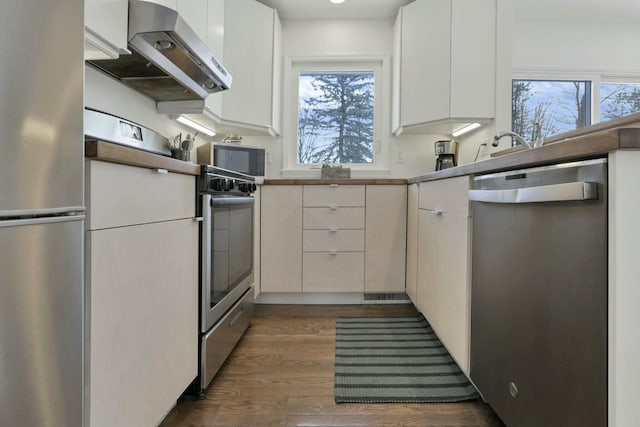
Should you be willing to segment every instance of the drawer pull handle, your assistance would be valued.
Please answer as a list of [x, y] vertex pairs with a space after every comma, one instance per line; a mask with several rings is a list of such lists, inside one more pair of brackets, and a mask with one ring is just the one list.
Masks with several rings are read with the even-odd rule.
[[337, 206], [333, 205], [331, 207], [330, 205], [330, 210], [337, 210], [338, 208]]
[[328, 230], [332, 233], [334, 233], [338, 231], [338, 228], [336, 227], [332, 227]]
[[337, 188], [338, 186], [338, 184], [330, 184], [330, 187], [333, 188]]
[[434, 210], [433, 212], [432, 210], [432, 214], [438, 216], [442, 214], [442, 211], [438, 210]]
[[152, 170], [155, 171], [153, 172], [160, 174], [168, 174], [168, 170], [167, 169], [157, 168]]
[[335, 250], [331, 250], [333, 251], [329, 251], [329, 255], [333, 256], [337, 255], [337, 251]]
[[203, 222], [204, 218], [202, 217], [195, 217], [194, 220], [196, 222]]

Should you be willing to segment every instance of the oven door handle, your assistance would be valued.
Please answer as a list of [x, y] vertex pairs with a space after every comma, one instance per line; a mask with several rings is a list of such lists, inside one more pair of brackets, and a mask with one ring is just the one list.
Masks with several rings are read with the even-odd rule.
[[253, 197], [245, 197], [241, 196], [233, 197], [215, 197], [215, 196], [211, 198], [211, 205], [214, 206], [242, 205], [253, 204], [255, 199]]

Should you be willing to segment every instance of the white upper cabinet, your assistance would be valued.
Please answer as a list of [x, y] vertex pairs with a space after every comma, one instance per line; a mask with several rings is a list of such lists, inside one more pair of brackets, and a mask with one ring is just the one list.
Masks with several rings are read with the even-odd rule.
[[222, 93], [223, 119], [259, 129], [275, 134], [279, 134], [279, 125], [274, 122], [274, 111], [280, 107], [275, 104], [274, 90], [278, 85], [273, 84], [281, 79], [279, 75], [280, 27], [279, 17], [275, 10], [254, 0], [227, 0], [225, 6], [224, 66], [231, 72], [233, 79], [232, 89]]
[[128, 0], [85, 0], [85, 8], [84, 12], [85, 26], [85, 59], [98, 59], [117, 58], [119, 54], [127, 52]]
[[393, 132], [397, 135], [403, 133], [448, 133], [469, 122], [489, 122], [495, 117], [496, 9], [496, 0], [416, 0], [400, 9], [396, 22], [394, 48], [394, 69]]
[[[165, 114], [185, 114], [197, 121], [214, 128], [218, 133], [231, 132], [247, 135], [267, 135], [276, 136], [280, 134], [281, 62], [281, 24], [276, 10], [255, 0], [197, 0], [208, 4], [200, 11], [199, 19], [207, 19], [201, 38], [205, 41], [212, 52], [233, 77], [230, 90], [212, 94], [203, 101], [171, 102], [158, 103], [158, 111]], [[198, 13], [198, 6], [189, 6], [189, 10], [179, 11], [186, 18], [192, 13]], [[178, 0], [179, 7], [184, 3], [191, 3], [191, 0]], [[189, 25], [197, 31], [193, 24], [188, 20]]]

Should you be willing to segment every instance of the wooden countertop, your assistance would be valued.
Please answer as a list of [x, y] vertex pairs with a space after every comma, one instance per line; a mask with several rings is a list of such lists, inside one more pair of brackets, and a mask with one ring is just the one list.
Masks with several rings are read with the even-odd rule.
[[[623, 149], [640, 149], [640, 128], [623, 128], [599, 130], [598, 125], [581, 131], [573, 131], [566, 134], [567, 138], [554, 138], [542, 147], [532, 149], [522, 150], [476, 163], [468, 164], [422, 175], [408, 180], [409, 184], [466, 175], [475, 175], [523, 168], [606, 156], [610, 152]], [[636, 120], [640, 119], [639, 114]]]
[[303, 178], [299, 179], [264, 179], [264, 185], [329, 185], [333, 184], [344, 185], [406, 185], [409, 181], [403, 178], [385, 179], [375, 179], [377, 178], [368, 179], [364, 178], [360, 179], [326, 179], [314, 178], [308, 179]]
[[197, 176], [200, 174], [200, 166], [196, 164], [179, 160], [172, 158], [108, 142], [95, 140], [85, 140], [85, 158], [102, 161], [124, 164], [152, 169], [165, 169], [171, 172]]

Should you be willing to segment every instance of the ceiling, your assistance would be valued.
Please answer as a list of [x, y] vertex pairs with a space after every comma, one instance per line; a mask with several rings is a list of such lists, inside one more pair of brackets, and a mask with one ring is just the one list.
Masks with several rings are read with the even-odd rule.
[[[640, 17], [640, 0], [513, 0], [516, 20], [538, 20], [586, 22], [636, 22]], [[307, 19], [374, 18], [392, 18], [396, 16], [398, 8], [412, 2], [414, 0], [346, 0], [341, 4], [333, 4], [326, 0], [257, 0], [278, 10], [281, 20]]]
[[400, 7], [412, 2], [414, 0], [346, 0], [341, 4], [334, 4], [329, 2], [329, 0], [257, 0], [262, 3], [272, 7], [278, 10], [279, 17], [283, 20], [304, 19], [319, 19], [364, 18], [368, 19], [383, 18], [392, 18], [396, 16], [399, 8]]

